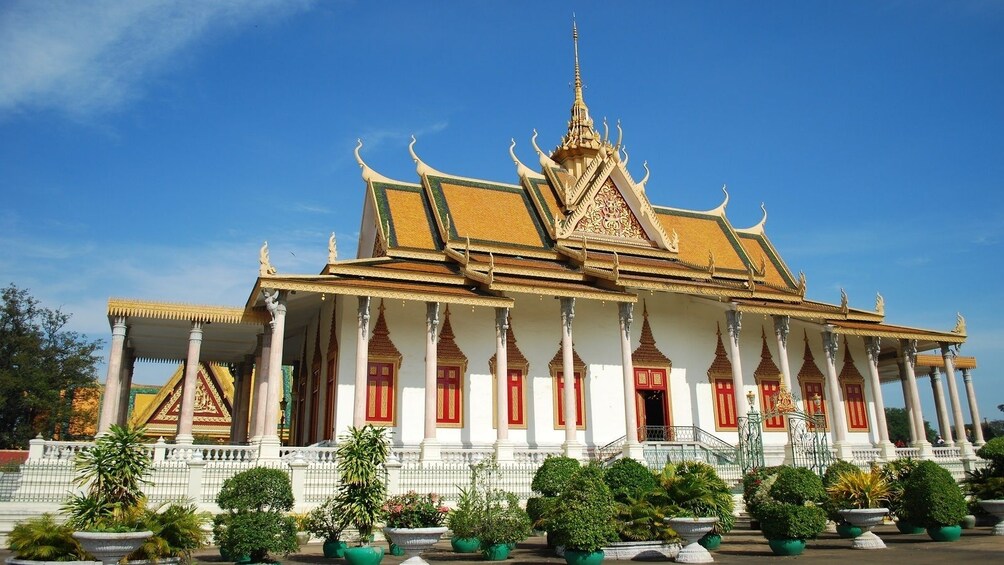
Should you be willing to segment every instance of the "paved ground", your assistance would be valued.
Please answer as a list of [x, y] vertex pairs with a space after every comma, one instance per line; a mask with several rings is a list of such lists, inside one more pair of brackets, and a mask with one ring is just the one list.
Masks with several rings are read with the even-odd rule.
[[[868, 551], [850, 549], [850, 541], [840, 539], [833, 533], [824, 533], [819, 539], [809, 542], [804, 553], [797, 557], [775, 557], [758, 531], [736, 530], [725, 537], [720, 548], [713, 553], [716, 562], [724, 564], [750, 564], [766, 562], [832, 563], [842, 561], [860, 565], [896, 563], [902, 565], [926, 565], [964, 563], [985, 564], [1004, 564], [1004, 536], [991, 536], [989, 526], [966, 530], [959, 542], [945, 543], [932, 542], [926, 535], [902, 535], [892, 526], [879, 526], [875, 531], [887, 544], [887, 549]], [[517, 547], [506, 564], [559, 564], [565, 561], [548, 553], [543, 538], [531, 538]], [[485, 565], [478, 555], [465, 556], [452, 553], [448, 542], [441, 542], [435, 549], [422, 556], [430, 563], [448, 563], [453, 565], [474, 564]], [[282, 559], [282, 563], [324, 563], [330, 565], [341, 565], [344, 559], [323, 559], [320, 544], [308, 544], [301, 552]], [[213, 549], [197, 552], [197, 563], [223, 563], [217, 551]], [[405, 559], [387, 555], [382, 563], [388, 565], [397, 565]], [[11, 553], [0, 550], [0, 558], [7, 558]]]

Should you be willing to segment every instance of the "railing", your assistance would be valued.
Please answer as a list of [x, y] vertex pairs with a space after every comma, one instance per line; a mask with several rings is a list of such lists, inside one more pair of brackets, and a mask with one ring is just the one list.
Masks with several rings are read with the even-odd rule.
[[898, 447], [895, 449], [897, 457], [904, 458], [902, 457], [919, 458], [920, 456], [920, 448], [904, 447]]
[[871, 463], [879, 461], [881, 457], [881, 451], [879, 448], [869, 447], [852, 447], [852, 462], [860, 466], [866, 466], [871, 464]]
[[639, 436], [643, 441], [650, 442], [690, 443], [697, 444], [710, 453], [714, 454], [716, 458], [708, 462], [737, 463], [736, 447], [706, 431], [696, 426], [646, 426], [639, 429]]
[[933, 449], [934, 459], [940, 462], [943, 460], [956, 460], [961, 462], [961, 447], [935, 447]]
[[[468, 488], [473, 474], [472, 465], [457, 463], [443, 463], [431, 465], [405, 465], [400, 468], [397, 489], [389, 494], [403, 493], [412, 490], [419, 492], [434, 492], [442, 496], [445, 503], [453, 505], [457, 502], [461, 488]], [[493, 487], [512, 492], [524, 502], [533, 495], [530, 485], [540, 464], [517, 464], [511, 465], [501, 465], [491, 481]]]

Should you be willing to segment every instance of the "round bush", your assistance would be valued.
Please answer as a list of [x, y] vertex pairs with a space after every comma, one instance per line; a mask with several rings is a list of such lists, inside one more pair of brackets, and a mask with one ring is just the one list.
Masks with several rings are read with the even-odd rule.
[[561, 493], [566, 484], [573, 474], [580, 469], [580, 463], [575, 459], [563, 456], [547, 457], [535, 474], [531, 486], [532, 490], [548, 497], [556, 496]]
[[820, 477], [808, 468], [782, 467], [778, 473], [778, 477], [771, 488], [769, 493], [771, 498], [780, 503], [798, 505], [803, 505], [807, 503], [820, 503], [826, 501], [827, 495]]
[[1004, 436], [1000, 436], [989, 440], [989, 441], [975, 452], [980, 458], [991, 461], [997, 473], [1004, 474]]
[[613, 524], [615, 513], [613, 497], [603, 478], [603, 472], [599, 467], [591, 465], [582, 468], [569, 479], [559, 498], [553, 513], [554, 518], [551, 522], [556, 543], [569, 549], [593, 553], [618, 536]]
[[757, 490], [767, 477], [775, 475], [780, 469], [780, 467], [764, 467], [749, 471], [743, 478], [742, 484], [743, 488], [743, 500], [748, 512], [752, 513], [750, 508], [753, 503], [754, 496]]
[[904, 510], [911, 523], [927, 528], [935, 528], [943, 526], [954, 526], [960, 524], [966, 513], [966, 502], [959, 486], [948, 471], [933, 461], [922, 461], [913, 471], [907, 479], [904, 486], [903, 499]]
[[289, 478], [283, 470], [257, 467], [234, 475], [225, 481], [217, 497], [217, 503], [221, 509], [237, 512], [258, 511], [272, 511], [287, 512], [293, 509], [294, 499]]
[[767, 504], [760, 509], [760, 516], [762, 533], [766, 539], [797, 539], [801, 540], [814, 539], [825, 529], [826, 519], [823, 510], [815, 506], [809, 506], [789, 504]]
[[829, 466], [823, 476], [822, 481], [825, 488], [831, 487], [844, 472], [859, 472], [860, 468], [856, 465], [847, 461], [842, 460], [838, 460]]
[[619, 501], [625, 501], [629, 498], [635, 499], [655, 488], [657, 484], [654, 474], [645, 466], [636, 460], [627, 458], [617, 460], [606, 469], [604, 480], [611, 491], [615, 499]]

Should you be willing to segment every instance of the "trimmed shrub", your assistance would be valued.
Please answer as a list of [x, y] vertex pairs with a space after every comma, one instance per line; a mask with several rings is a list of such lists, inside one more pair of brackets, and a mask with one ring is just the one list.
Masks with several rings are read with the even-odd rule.
[[263, 562], [270, 552], [285, 555], [298, 550], [296, 535], [297, 529], [295, 519], [287, 514], [293, 507], [294, 499], [289, 478], [282, 470], [257, 467], [237, 474], [225, 481], [217, 497], [217, 504], [227, 513], [225, 518], [214, 517], [214, 537], [218, 536], [216, 541], [224, 551], [233, 556], [249, 555], [253, 562]]
[[825, 529], [826, 519], [823, 510], [815, 506], [809, 506], [789, 504], [769, 504], [760, 509], [761, 526], [763, 534], [766, 539], [797, 539], [801, 540], [814, 539]]
[[1000, 436], [991, 439], [976, 451], [977, 456], [991, 462], [992, 471], [995, 476], [1004, 476], [1004, 436]]
[[217, 497], [217, 502], [221, 509], [236, 511], [272, 511], [287, 512], [292, 510], [295, 501], [293, 495], [289, 478], [283, 470], [257, 467], [234, 475], [225, 481]]
[[765, 467], [752, 470], [745, 474], [742, 481], [743, 493], [743, 501], [748, 513], [753, 514], [750, 506], [755, 506], [754, 497], [757, 490], [766, 478], [775, 475], [781, 467], [774, 467]]
[[595, 552], [610, 541], [617, 539], [617, 533], [613, 526], [615, 513], [613, 497], [603, 478], [603, 470], [594, 465], [590, 465], [582, 468], [571, 477], [559, 497], [551, 522], [556, 543], [568, 549], [586, 552]]
[[930, 528], [959, 525], [966, 513], [966, 502], [961, 490], [949, 472], [933, 461], [922, 461], [905, 482], [903, 496], [903, 505], [910, 522], [915, 525]]
[[807, 468], [782, 467], [778, 473], [778, 477], [769, 491], [770, 497], [777, 502], [785, 504], [802, 505], [809, 503], [821, 503], [827, 499], [826, 491], [819, 476]]
[[618, 502], [625, 502], [629, 499], [636, 499], [645, 493], [655, 488], [657, 484], [655, 476], [645, 465], [633, 459], [624, 458], [617, 460], [606, 469], [604, 480]]
[[569, 479], [580, 469], [580, 463], [575, 459], [562, 456], [553, 456], [545, 459], [534, 475], [531, 485], [532, 490], [541, 494], [546, 497], [552, 497], [557, 496], [561, 493]]
[[890, 510], [891, 514], [896, 516], [902, 521], [909, 521], [903, 506], [903, 491], [906, 480], [917, 466], [920, 461], [908, 457], [897, 459], [889, 462], [882, 466], [880, 473], [889, 483], [890, 489], [887, 506]]
[[861, 470], [858, 466], [850, 462], [842, 460], [837, 460], [829, 466], [822, 477], [822, 481], [825, 488], [828, 488], [834, 484], [840, 476], [846, 472], [860, 472]]

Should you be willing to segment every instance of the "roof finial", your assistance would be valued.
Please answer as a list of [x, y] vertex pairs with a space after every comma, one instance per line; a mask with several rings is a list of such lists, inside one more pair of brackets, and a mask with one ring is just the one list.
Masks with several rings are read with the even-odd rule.
[[577, 26], [575, 21], [575, 17], [573, 12], [573, 35], [574, 57], [574, 75], [575, 101], [578, 103], [584, 103], [582, 91], [582, 84], [579, 61], [578, 48], [578, 41]]

